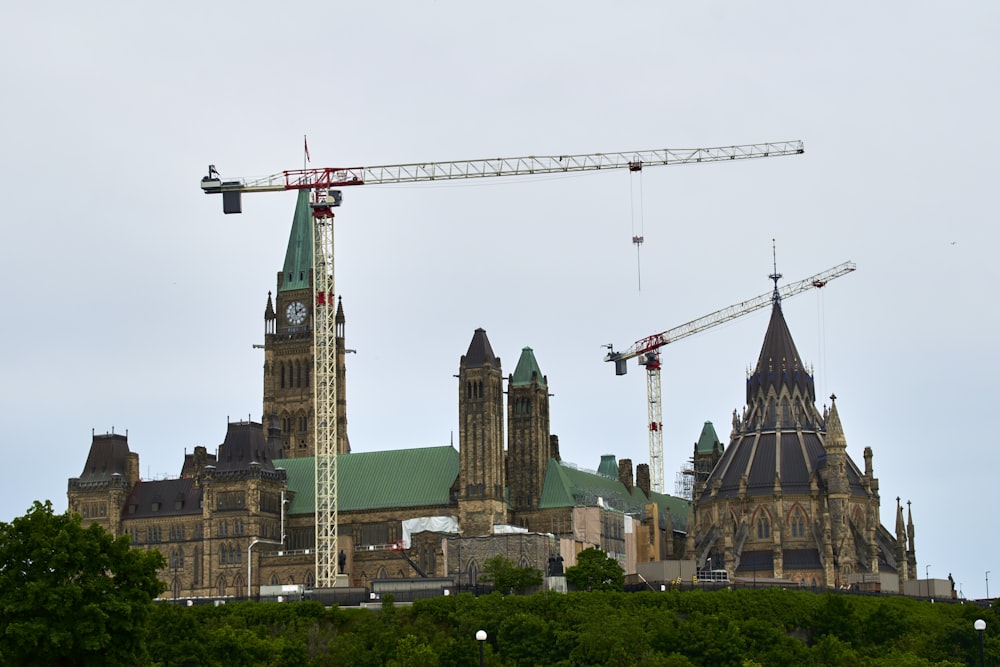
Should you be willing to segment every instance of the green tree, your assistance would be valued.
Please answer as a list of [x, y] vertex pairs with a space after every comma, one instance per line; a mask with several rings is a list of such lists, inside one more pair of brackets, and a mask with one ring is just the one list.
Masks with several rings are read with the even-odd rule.
[[501, 555], [488, 559], [484, 564], [480, 580], [493, 583], [495, 591], [506, 593], [511, 592], [521, 593], [531, 588], [541, 586], [543, 579], [542, 573], [535, 568], [518, 566], [511, 560]]
[[577, 554], [577, 564], [566, 569], [565, 575], [568, 582], [584, 590], [591, 591], [595, 590], [616, 591], [622, 591], [624, 583], [624, 573], [619, 563], [604, 552], [596, 548], [588, 548]]
[[130, 549], [128, 536], [116, 538], [95, 523], [84, 529], [80, 515], [67, 513], [55, 515], [50, 502], [36, 502], [27, 514], [8, 523], [0, 522], [0, 664], [9, 665], [57, 664], [62, 665], [132, 665], [145, 663], [145, 642], [152, 599], [165, 589], [157, 577], [157, 570], [165, 565], [161, 552]]

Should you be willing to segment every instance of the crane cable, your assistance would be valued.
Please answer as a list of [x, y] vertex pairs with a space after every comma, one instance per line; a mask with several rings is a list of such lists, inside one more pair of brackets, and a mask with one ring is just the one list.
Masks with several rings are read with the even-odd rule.
[[817, 312], [818, 352], [819, 372], [821, 378], [822, 388], [821, 395], [826, 396], [826, 380], [825, 371], [827, 366], [826, 361], [825, 313], [824, 293], [824, 289], [817, 289]]
[[630, 178], [630, 207], [632, 234], [632, 243], [636, 246], [637, 272], [638, 289], [641, 293], [641, 271], [640, 248], [644, 240], [644, 205], [642, 172], [641, 168], [634, 170], [630, 170], [630, 176], [634, 173], [638, 173], [639, 183], [639, 235], [636, 234], [636, 214], [635, 207], [634, 178]]

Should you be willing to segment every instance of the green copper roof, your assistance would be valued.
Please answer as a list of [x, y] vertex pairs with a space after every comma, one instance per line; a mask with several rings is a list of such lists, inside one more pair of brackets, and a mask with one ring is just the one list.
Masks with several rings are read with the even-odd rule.
[[288, 291], [308, 288], [310, 271], [312, 267], [312, 218], [309, 203], [309, 190], [299, 190], [298, 196], [283, 267], [283, 278], [279, 291]]
[[611, 454], [601, 455], [601, 460], [597, 472], [602, 475], [617, 480], [619, 472], [615, 455]]
[[511, 386], [530, 386], [534, 378], [539, 387], [546, 387], [546, 381], [540, 370], [531, 347], [524, 347], [512, 377]]
[[711, 421], [705, 421], [700, 437], [696, 444], [696, 451], [699, 452], [711, 453], [717, 444], [720, 452], [723, 448]]
[[[354, 511], [401, 507], [415, 507], [427, 505], [448, 505], [450, 501], [450, 490], [458, 476], [459, 464], [459, 452], [451, 446], [345, 454], [338, 456], [338, 511]], [[289, 507], [289, 515], [315, 513], [315, 462], [313, 457], [274, 460], [274, 466], [286, 468], [289, 489], [296, 493]]]
[[[669, 511], [672, 525], [675, 530], [685, 530], [687, 526], [688, 514], [690, 507], [690, 502], [682, 498], [665, 494], [651, 492], [652, 497], [651, 499], [658, 507], [661, 515]], [[636, 489], [638, 494], [643, 495], [641, 491]]]
[[549, 463], [539, 507], [540, 509], [581, 506], [595, 506], [600, 501], [609, 508], [630, 514], [640, 514], [643, 510], [643, 506], [651, 500], [659, 507], [661, 513], [670, 512], [672, 525], [675, 529], [682, 530], [686, 527], [689, 502], [684, 499], [653, 492], [651, 499], [647, 499], [643, 491], [636, 486], [631, 493], [623, 483], [604, 475], [582, 470], [552, 459]]

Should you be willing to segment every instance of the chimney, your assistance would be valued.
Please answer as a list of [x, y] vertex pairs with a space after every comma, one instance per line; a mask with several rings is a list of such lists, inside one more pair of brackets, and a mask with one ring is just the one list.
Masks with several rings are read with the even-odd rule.
[[639, 464], [636, 468], [636, 484], [643, 492], [647, 498], [651, 498], [649, 468], [648, 464]]
[[631, 459], [621, 459], [618, 464], [618, 478], [620, 482], [626, 486], [630, 494], [633, 492], [634, 483], [633, 478], [632, 462]]
[[549, 436], [550, 440], [550, 444], [551, 458], [555, 459], [557, 462], [561, 462], [561, 458], [559, 450], [559, 440], [558, 435], [553, 434]]

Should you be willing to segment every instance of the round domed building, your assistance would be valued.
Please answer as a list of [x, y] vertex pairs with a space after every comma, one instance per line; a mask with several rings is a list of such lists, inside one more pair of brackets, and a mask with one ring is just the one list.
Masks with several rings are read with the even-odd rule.
[[817, 410], [814, 379], [801, 360], [785, 320], [777, 293], [756, 368], [746, 380], [746, 405], [741, 416], [734, 410], [730, 445], [724, 449], [695, 447], [695, 465], [712, 471], [695, 482], [692, 529], [688, 534], [688, 554], [695, 557], [699, 569], [725, 569], [734, 580], [775, 580], [815, 587], [854, 587], [897, 592], [916, 573], [912, 517], [904, 529], [901, 505], [897, 502], [895, 535], [881, 525], [878, 480], [873, 475], [871, 447], [865, 447], [863, 470], [850, 458], [834, 395], [828, 408]]

